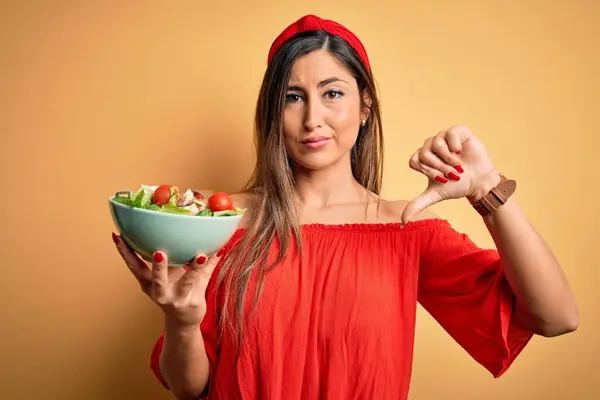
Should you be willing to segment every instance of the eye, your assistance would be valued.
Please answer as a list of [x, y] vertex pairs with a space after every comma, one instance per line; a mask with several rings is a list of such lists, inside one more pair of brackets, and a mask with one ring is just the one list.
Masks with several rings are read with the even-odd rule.
[[295, 93], [291, 93], [286, 95], [286, 103], [289, 104], [300, 102], [302, 99], [302, 97], [298, 94]]
[[329, 99], [336, 99], [341, 97], [345, 94], [344, 93], [338, 90], [333, 89], [331, 90], [330, 90], [325, 93], [325, 97]]

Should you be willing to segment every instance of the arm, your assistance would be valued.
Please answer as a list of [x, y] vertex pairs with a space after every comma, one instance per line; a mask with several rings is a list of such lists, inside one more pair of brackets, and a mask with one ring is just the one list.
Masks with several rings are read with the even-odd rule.
[[163, 347], [160, 359], [160, 370], [175, 396], [178, 400], [197, 399], [203, 394], [209, 378], [209, 364], [201, 331], [198, 327], [181, 327], [166, 321]]
[[[576, 301], [563, 272], [557, 260], [543, 239], [529, 222], [513, 196], [493, 214], [483, 219], [497, 247], [508, 282], [517, 299], [516, 316], [518, 320], [525, 327], [540, 335], [548, 337], [557, 336], [574, 331], [578, 326], [578, 311]], [[495, 173], [482, 185], [482, 189], [472, 201], [476, 201], [500, 182], [500, 176]]]
[[[511, 290], [516, 298], [515, 316], [524, 328], [544, 336], [556, 336], [576, 330], [578, 323], [578, 314], [576, 302], [558, 262], [543, 240], [526, 218], [514, 199], [510, 197], [507, 202], [494, 213], [485, 218], [485, 223], [497, 247], [502, 267]], [[466, 197], [473, 203], [489, 193], [501, 179], [481, 141], [467, 127], [456, 125], [447, 130], [439, 132], [435, 137], [428, 138], [423, 146], [414, 153], [409, 162], [411, 168], [424, 174], [429, 178], [427, 189], [408, 204], [403, 213], [402, 222], [406, 223], [410, 218], [431, 205], [444, 200]]]

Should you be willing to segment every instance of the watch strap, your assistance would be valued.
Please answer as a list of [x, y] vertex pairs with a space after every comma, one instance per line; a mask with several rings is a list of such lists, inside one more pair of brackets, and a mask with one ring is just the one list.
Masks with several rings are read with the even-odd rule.
[[489, 193], [472, 204], [473, 208], [483, 217], [491, 215], [501, 207], [516, 190], [516, 180], [508, 179], [500, 173], [501, 181], [497, 186], [491, 189]]

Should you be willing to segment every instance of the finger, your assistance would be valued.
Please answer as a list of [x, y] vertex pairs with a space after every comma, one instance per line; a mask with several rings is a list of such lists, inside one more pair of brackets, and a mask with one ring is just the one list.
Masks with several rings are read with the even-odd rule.
[[[433, 152], [444, 162], [448, 165], [453, 167], [458, 173], [462, 172], [461, 161], [456, 154], [454, 154], [449, 142], [450, 136], [445, 133], [447, 132], [440, 132], [432, 141], [431, 147]], [[457, 141], [458, 137], [454, 135]]]
[[144, 290], [151, 280], [151, 272], [144, 261], [139, 258], [135, 253], [127, 244], [122, 237], [112, 232], [113, 241], [125, 263], [138, 281]]
[[187, 271], [187, 267], [172, 267], [174, 268], [169, 267], [167, 268], [168, 282], [175, 282], [179, 280], [185, 273]]
[[442, 175], [456, 181], [460, 180], [460, 177], [455, 169], [446, 163], [436, 154], [432, 151], [427, 150], [422, 148], [418, 155], [421, 166], [434, 171], [438, 172]]
[[168, 279], [168, 260], [167, 256], [164, 252], [160, 251], [156, 251], [153, 255], [152, 262], [152, 282], [157, 299], [160, 297], [165, 295], [169, 280]]
[[455, 125], [450, 128], [446, 133], [446, 137], [449, 147], [452, 152], [459, 153], [462, 151], [463, 146], [473, 135], [471, 131], [467, 128], [463, 126], [459, 125]]
[[404, 209], [401, 217], [402, 225], [406, 225], [416, 215], [432, 205], [437, 203], [442, 200], [440, 194], [431, 187], [428, 187], [423, 193], [412, 200]]
[[182, 276], [178, 281], [178, 288], [179, 294], [183, 296], [187, 296], [193, 288], [197, 285], [200, 280], [202, 275], [201, 272], [208, 259], [204, 254], [200, 254], [189, 264], [185, 272]]
[[203, 254], [198, 255], [190, 265], [188, 270], [183, 275], [179, 282], [179, 288], [182, 294], [188, 293], [192, 287], [198, 286], [201, 291], [204, 291], [221, 257], [221, 252], [220, 252], [210, 258]]
[[219, 251], [217, 254], [210, 257], [202, 254], [197, 257], [191, 265], [190, 263], [190, 269], [189, 273], [193, 275], [198, 275], [202, 278], [208, 281], [212, 275], [222, 256], [222, 251]]
[[437, 181], [441, 183], [447, 183], [448, 180], [441, 171], [430, 167], [421, 163], [419, 151], [418, 151], [413, 154], [414, 155], [410, 158], [409, 163], [410, 168], [425, 175], [426, 176], [431, 179], [435, 179]]

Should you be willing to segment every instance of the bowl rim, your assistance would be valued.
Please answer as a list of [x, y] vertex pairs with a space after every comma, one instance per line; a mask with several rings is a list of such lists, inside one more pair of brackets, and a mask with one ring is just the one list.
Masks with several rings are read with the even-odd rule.
[[108, 197], [109, 204], [126, 209], [134, 210], [138, 212], [146, 213], [154, 215], [161, 215], [170, 218], [174, 217], [177, 218], [189, 219], [202, 220], [212, 220], [241, 219], [243, 216], [243, 214], [228, 216], [215, 217], [213, 216], [203, 216], [195, 215], [195, 216], [183, 214], [169, 213], [161, 212], [128, 206], [118, 202], [114, 201], [114, 194]]

